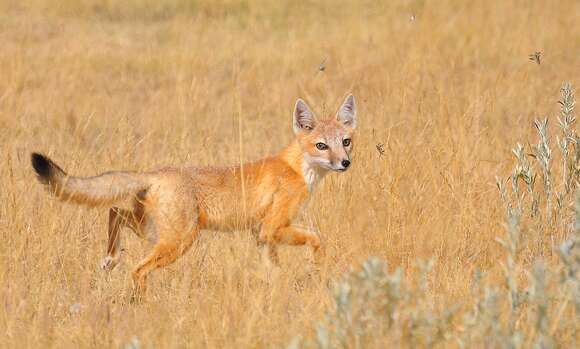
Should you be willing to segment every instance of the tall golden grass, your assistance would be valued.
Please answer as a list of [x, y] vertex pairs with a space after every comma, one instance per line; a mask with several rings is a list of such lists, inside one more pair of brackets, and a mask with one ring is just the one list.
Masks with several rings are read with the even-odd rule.
[[[419, 260], [434, 262], [424, 282], [410, 282], [409, 289], [429, 297], [424, 310], [438, 311], [456, 304], [459, 319], [474, 303], [473, 276], [478, 269], [484, 272], [483, 282], [501, 284], [504, 276], [500, 263], [507, 255], [495, 238], [504, 236], [505, 210], [495, 185], [495, 175], [506, 179], [514, 165], [511, 150], [516, 143], [536, 143], [533, 119], [558, 113], [559, 88], [565, 80], [579, 87], [580, 2], [574, 0], [548, 1], [275, 1], [193, 1], [1, 0], [0, 7], [0, 139], [3, 165], [0, 170], [0, 347], [163, 347], [259, 348], [284, 347], [296, 338], [315, 338], [317, 325], [333, 308], [333, 285], [347, 270], [356, 269], [371, 255], [386, 261], [390, 272], [399, 267], [407, 280], [420, 280]], [[252, 237], [244, 232], [221, 233], [205, 232], [196, 247], [176, 264], [152, 274], [147, 302], [138, 306], [129, 303], [130, 268], [147, 252], [148, 245], [125, 232], [126, 259], [109, 276], [97, 267], [105, 253], [107, 210], [90, 210], [55, 202], [37, 185], [29, 163], [30, 151], [45, 152], [72, 174], [93, 175], [106, 170], [144, 170], [170, 164], [226, 165], [275, 153], [292, 139], [291, 111], [296, 98], [304, 97], [321, 117], [332, 115], [347, 91], [358, 97], [359, 123], [352, 169], [344, 174], [330, 174], [314, 194], [301, 220], [319, 230], [326, 254], [318, 271], [307, 248], [283, 248], [280, 268], [264, 267]], [[553, 247], [567, 237], [558, 233], [546, 246], [523, 248], [518, 258], [527, 266], [540, 257], [550, 265], [558, 262]], [[578, 314], [565, 309], [566, 325], [552, 329], [557, 346], [570, 347], [578, 343]], [[533, 321], [523, 316], [516, 324], [527, 337], [521, 346], [530, 347], [535, 338]], [[391, 346], [428, 346], [428, 342], [411, 342], [402, 337], [380, 339]], [[435, 344], [444, 347], [461, 345], [447, 336]], [[458, 319], [449, 323], [457, 334], [464, 330]], [[541, 51], [541, 64], [529, 60], [528, 55]], [[380, 345], [375, 342], [348, 344], [362, 348]], [[558, 130], [553, 117], [551, 132]]]

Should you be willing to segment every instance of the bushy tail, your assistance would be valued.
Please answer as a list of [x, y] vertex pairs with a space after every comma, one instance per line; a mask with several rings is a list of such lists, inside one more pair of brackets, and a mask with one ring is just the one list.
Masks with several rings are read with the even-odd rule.
[[144, 176], [136, 173], [128, 172], [108, 172], [97, 176], [84, 178], [68, 176], [64, 170], [46, 156], [36, 153], [31, 153], [31, 159], [32, 165], [37, 175], [38, 179], [42, 184], [46, 185], [50, 192], [63, 201], [69, 201], [90, 206], [100, 206], [109, 205], [147, 189], [149, 185], [146, 182]]

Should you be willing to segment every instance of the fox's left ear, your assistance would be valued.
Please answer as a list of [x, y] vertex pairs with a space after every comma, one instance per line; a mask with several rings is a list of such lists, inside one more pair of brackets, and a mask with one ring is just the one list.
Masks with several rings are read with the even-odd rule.
[[349, 94], [344, 101], [337, 113], [337, 120], [346, 126], [352, 128], [352, 129], [356, 128], [356, 106], [354, 96], [351, 94]]

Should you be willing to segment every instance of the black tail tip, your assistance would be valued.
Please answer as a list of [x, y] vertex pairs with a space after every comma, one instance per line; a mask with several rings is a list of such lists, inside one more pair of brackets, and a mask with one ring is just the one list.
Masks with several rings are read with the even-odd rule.
[[38, 176], [44, 179], [50, 178], [52, 174], [52, 163], [50, 159], [43, 155], [38, 153], [31, 153], [31, 159], [32, 165]]

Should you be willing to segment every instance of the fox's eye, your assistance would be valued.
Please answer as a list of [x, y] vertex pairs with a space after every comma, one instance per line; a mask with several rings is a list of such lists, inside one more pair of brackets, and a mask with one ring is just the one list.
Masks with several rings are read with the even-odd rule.
[[325, 150], [328, 149], [328, 146], [325, 144], [321, 142], [317, 143], [316, 144], [317, 149], [321, 150]]
[[343, 146], [348, 147], [351, 143], [351, 139], [344, 139], [343, 142]]

